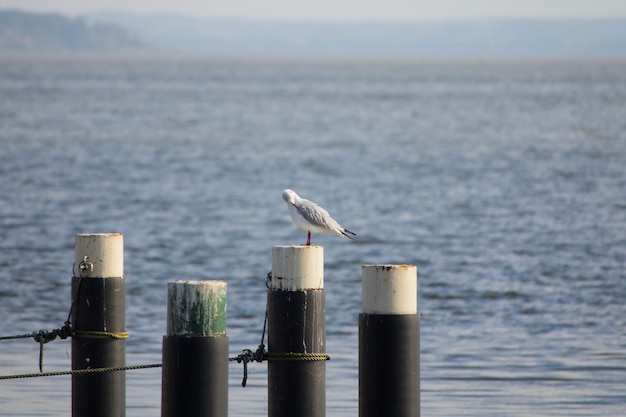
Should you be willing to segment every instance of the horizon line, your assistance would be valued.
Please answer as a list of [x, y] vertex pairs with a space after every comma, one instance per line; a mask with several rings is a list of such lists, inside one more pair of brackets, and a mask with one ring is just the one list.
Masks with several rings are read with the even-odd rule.
[[12, 8], [0, 7], [0, 12], [14, 12], [39, 15], [58, 15], [73, 18], [81, 18], [101, 14], [113, 14], [141, 16], [174, 16], [198, 20], [224, 20], [257, 21], [300, 22], [362, 23], [426, 23], [484, 21], [611, 21], [626, 20], [626, 16], [597, 16], [591, 17], [574, 15], [561, 17], [547, 16], [509, 16], [505, 15], [497, 16], [439, 17], [411, 18], [391, 18], [361, 17], [357, 18], [347, 17], [295, 17], [247, 16], [223, 15], [219, 16], [199, 15], [184, 12], [163, 10], [147, 11], [127, 11], [116, 9], [102, 9], [97, 11], [75, 12], [66, 12], [54, 10], [32, 10], [20, 8]]

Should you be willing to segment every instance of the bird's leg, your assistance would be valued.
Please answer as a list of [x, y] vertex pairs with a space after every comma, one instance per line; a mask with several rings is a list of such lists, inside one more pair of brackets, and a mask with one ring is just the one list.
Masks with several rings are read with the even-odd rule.
[[307, 232], [307, 240], [306, 245], [309, 246], [311, 245], [310, 239], [311, 237], [311, 233], [309, 232], [311, 231]]

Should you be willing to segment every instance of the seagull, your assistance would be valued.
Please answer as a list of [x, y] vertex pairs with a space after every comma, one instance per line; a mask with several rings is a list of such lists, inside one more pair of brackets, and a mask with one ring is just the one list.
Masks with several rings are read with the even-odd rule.
[[310, 246], [311, 233], [328, 233], [346, 237], [353, 239], [356, 234], [344, 228], [335, 220], [330, 215], [326, 210], [315, 203], [299, 196], [292, 189], [284, 189], [282, 196], [288, 206], [290, 215], [293, 221], [298, 227], [307, 232], [307, 240], [306, 245]]

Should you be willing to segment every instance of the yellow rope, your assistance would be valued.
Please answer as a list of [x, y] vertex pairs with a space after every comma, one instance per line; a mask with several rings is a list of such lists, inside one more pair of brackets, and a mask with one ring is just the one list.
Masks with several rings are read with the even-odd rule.
[[323, 361], [330, 360], [330, 355], [326, 353], [307, 353], [289, 352], [284, 353], [267, 353], [267, 359], [270, 361], [281, 361], [285, 362], [308, 361]]
[[141, 365], [117, 367], [94, 368], [52, 372], [45, 372], [25, 374], [11, 375], [0, 376], [0, 380], [15, 379], [37, 377], [59, 376], [66, 375], [95, 374], [96, 373], [118, 371], [122, 371], [138, 369], [154, 368], [161, 367], [163, 364], [151, 364], [147, 365]]
[[129, 339], [129, 332], [116, 332], [94, 331], [81, 331], [75, 330], [73, 336], [74, 337], [84, 338], [101, 339]]

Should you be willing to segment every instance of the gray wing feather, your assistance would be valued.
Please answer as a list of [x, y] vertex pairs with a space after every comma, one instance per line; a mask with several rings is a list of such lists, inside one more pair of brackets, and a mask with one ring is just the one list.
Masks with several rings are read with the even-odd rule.
[[303, 199], [298, 207], [298, 211], [303, 218], [311, 224], [328, 230], [338, 235], [342, 235], [354, 240], [356, 234], [346, 229], [330, 216], [330, 215], [325, 209], [314, 203], [308, 200]]
[[325, 209], [314, 203], [308, 200], [303, 200], [298, 208], [298, 209], [303, 218], [312, 224], [321, 227], [333, 230], [338, 228], [340, 232], [343, 229], [330, 215]]

